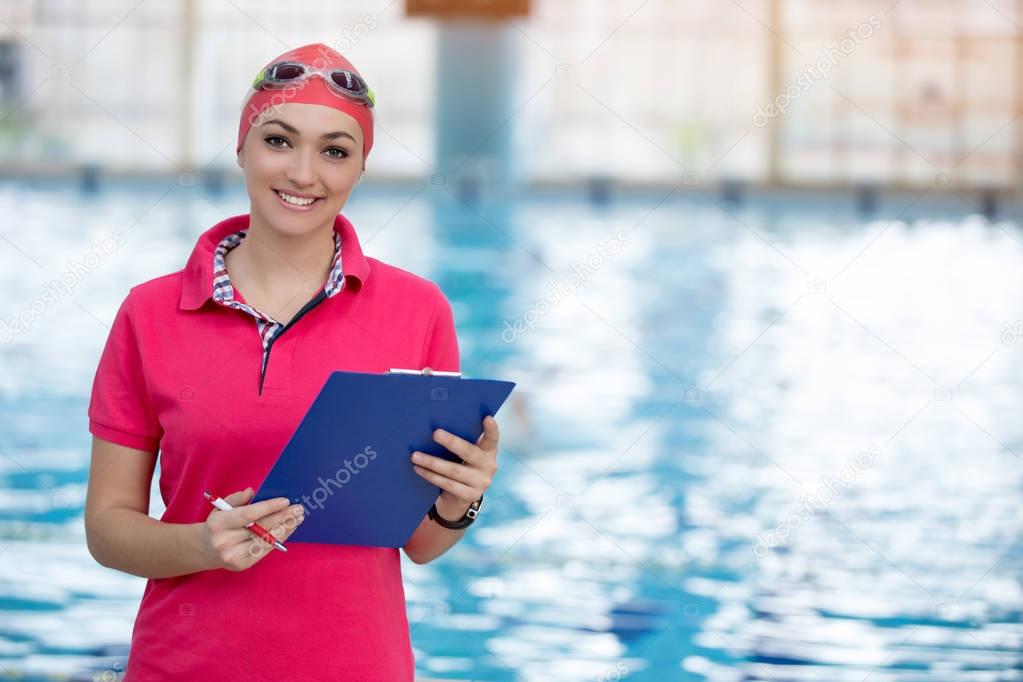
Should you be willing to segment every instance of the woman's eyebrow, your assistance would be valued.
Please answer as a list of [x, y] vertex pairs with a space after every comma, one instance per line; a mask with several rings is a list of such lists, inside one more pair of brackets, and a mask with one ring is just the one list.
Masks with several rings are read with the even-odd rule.
[[[301, 136], [299, 130], [293, 126], [279, 119], [272, 119], [265, 122], [264, 125], [277, 124], [288, 132], [296, 136]], [[341, 137], [348, 137], [353, 143], [356, 142], [355, 138], [350, 134], [344, 131], [337, 131], [323, 134], [320, 139], [325, 140], [332, 140]]]
[[345, 137], [351, 140], [353, 143], [356, 142], [355, 138], [350, 134], [344, 131], [335, 131], [337, 132], [327, 133], [321, 135], [321, 140], [332, 140], [341, 137]]

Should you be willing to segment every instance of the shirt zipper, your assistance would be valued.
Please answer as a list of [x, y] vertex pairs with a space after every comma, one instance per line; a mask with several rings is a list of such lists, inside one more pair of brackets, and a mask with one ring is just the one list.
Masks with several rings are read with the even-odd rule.
[[267, 368], [268, 368], [270, 357], [270, 353], [275, 342], [281, 336], [308, 312], [328, 297], [322, 288], [316, 296], [311, 300], [274, 336], [270, 340], [265, 351], [265, 356], [263, 360], [259, 385], [259, 395], [261, 396]]

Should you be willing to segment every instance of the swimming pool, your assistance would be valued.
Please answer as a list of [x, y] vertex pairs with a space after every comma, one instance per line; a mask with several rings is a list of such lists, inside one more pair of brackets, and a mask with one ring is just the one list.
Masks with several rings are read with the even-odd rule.
[[[406, 562], [406, 594], [419, 675], [425, 678], [493, 680], [1020, 680], [1021, 668], [1023, 426], [1018, 376], [1023, 355], [1023, 234], [1015, 222], [988, 223], [955, 198], [907, 195], [881, 202], [874, 217], [858, 217], [849, 199], [768, 196], [737, 204], [651, 190], [596, 204], [567, 193], [536, 194], [506, 204], [461, 205], [444, 187], [361, 187], [345, 212], [355, 225], [367, 253], [436, 280], [453, 302], [466, 375], [504, 377], [520, 382], [516, 400], [502, 411], [501, 468], [480, 522], [445, 557], [422, 567]], [[58, 183], [0, 183], [0, 280], [3, 284], [0, 338], [0, 672], [16, 679], [117, 679], [145, 580], [97, 566], [86, 550], [82, 520], [90, 441], [85, 414], [92, 377], [114, 310], [132, 284], [181, 268], [198, 233], [227, 215], [248, 211], [244, 193], [157, 182], [112, 185], [92, 195]], [[154, 486], [152, 514], [163, 512]]]

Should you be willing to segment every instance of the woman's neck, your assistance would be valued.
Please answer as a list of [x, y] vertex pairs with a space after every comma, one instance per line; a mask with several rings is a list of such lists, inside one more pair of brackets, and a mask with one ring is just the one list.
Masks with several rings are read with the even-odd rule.
[[310, 294], [323, 286], [330, 272], [334, 256], [333, 222], [305, 235], [284, 235], [252, 216], [245, 238], [237, 247], [228, 252], [226, 264], [232, 280], [244, 280], [244, 287], [266, 293], [301, 289]]

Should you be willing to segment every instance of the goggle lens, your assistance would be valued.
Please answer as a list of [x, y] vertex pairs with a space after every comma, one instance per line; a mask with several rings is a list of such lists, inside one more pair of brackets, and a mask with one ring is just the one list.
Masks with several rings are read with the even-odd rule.
[[331, 74], [332, 81], [340, 87], [354, 94], [361, 94], [366, 88], [365, 84], [353, 73], [346, 71], [336, 71]]
[[270, 67], [267, 72], [267, 77], [272, 80], [279, 81], [288, 81], [298, 79], [304, 75], [305, 69], [299, 65], [291, 64], [281, 64]]

